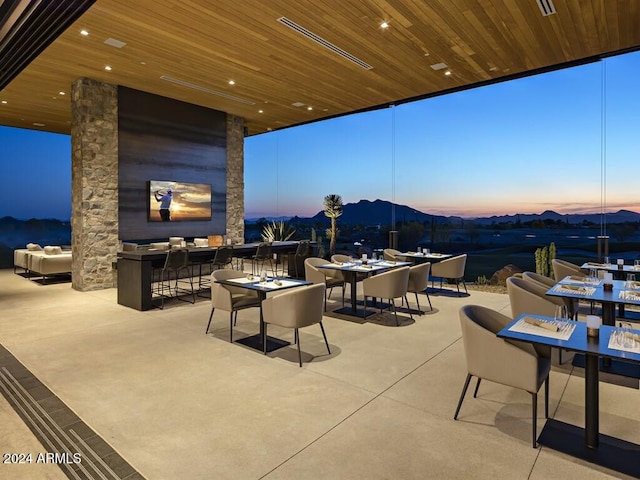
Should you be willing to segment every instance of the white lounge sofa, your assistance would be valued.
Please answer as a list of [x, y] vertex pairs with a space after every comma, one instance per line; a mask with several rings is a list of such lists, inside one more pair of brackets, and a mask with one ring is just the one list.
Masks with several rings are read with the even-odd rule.
[[29, 268], [29, 259], [30, 255], [34, 254], [43, 253], [43, 248], [39, 244], [33, 243], [28, 243], [24, 249], [14, 249], [14, 273], [17, 273], [17, 269], [21, 269], [25, 271], [22, 273], [28, 274]]
[[63, 274], [70, 274], [72, 267], [72, 253], [69, 251], [64, 251], [58, 246], [46, 246], [42, 251], [29, 255], [29, 264], [28, 268], [30, 279], [32, 276], [41, 277], [46, 284], [47, 277]]

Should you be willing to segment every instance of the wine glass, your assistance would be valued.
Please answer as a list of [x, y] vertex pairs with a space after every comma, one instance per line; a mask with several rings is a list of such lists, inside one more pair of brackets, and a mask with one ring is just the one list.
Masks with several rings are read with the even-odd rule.
[[565, 305], [558, 305], [555, 307], [554, 320], [557, 322], [563, 322], [567, 320], [568, 320], [568, 315], [567, 306]]
[[632, 327], [631, 323], [627, 322], [620, 322], [622, 340], [621, 345], [626, 348], [632, 348], [635, 346], [635, 342], [632, 336]]
[[628, 288], [633, 289], [634, 287], [634, 283], [636, 279], [636, 278], [635, 274], [631, 273], [628, 273], [626, 277], [626, 281], [625, 288]]

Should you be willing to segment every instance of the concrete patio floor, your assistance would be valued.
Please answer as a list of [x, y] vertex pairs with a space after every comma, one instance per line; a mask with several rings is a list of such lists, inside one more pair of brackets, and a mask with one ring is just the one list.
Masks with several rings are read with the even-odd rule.
[[[146, 479], [382, 479], [472, 479], [625, 478], [618, 474], [542, 447], [531, 448], [531, 409], [529, 393], [483, 381], [477, 399], [468, 394], [457, 422], [452, 417], [467, 373], [457, 311], [465, 304], [480, 304], [510, 315], [508, 295], [469, 290], [469, 296], [431, 295], [434, 311], [410, 320], [404, 313], [399, 328], [388, 313], [377, 314], [364, 322], [326, 316], [323, 321], [332, 352], [328, 355], [318, 325], [300, 331], [304, 366], [298, 367], [296, 346], [285, 347], [266, 356], [243, 346], [229, 343], [228, 313], [216, 312], [210, 334], [204, 334], [211, 306], [203, 297], [193, 304], [172, 301], [165, 309], [140, 312], [116, 304], [116, 289], [82, 293], [73, 290], [69, 283], [41, 285], [5, 270], [0, 271], [0, 343]], [[640, 414], [637, 388], [600, 383], [600, 428], [602, 432], [640, 444]], [[550, 416], [580, 426], [584, 425], [584, 371], [567, 363], [554, 366], [551, 375]], [[0, 451], [5, 452], [46, 452], [5, 399], [0, 395]], [[0, 465], [0, 479], [67, 478], [58, 465]], [[233, 338], [257, 333], [259, 325], [258, 309], [240, 311]], [[269, 334], [292, 341], [292, 332], [271, 326]], [[335, 291], [328, 308], [340, 306], [339, 292]], [[544, 410], [540, 399], [538, 430], [544, 425]]]

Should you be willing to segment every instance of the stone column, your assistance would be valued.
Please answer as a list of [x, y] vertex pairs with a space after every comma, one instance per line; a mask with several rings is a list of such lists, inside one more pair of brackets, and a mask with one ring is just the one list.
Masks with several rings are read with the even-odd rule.
[[73, 83], [71, 93], [72, 124], [71, 129], [72, 151], [72, 214], [71, 218], [72, 234], [72, 287], [77, 290], [86, 291], [116, 287], [116, 276], [113, 264], [117, 259], [118, 238], [118, 87], [82, 77]]
[[227, 116], [227, 181], [226, 216], [227, 239], [231, 239], [233, 243], [244, 243], [244, 128], [244, 119], [240, 117], [229, 114]]

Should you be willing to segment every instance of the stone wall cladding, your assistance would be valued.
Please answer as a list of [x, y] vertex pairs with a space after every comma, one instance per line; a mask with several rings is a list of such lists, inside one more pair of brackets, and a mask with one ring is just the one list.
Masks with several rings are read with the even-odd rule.
[[72, 287], [77, 290], [86, 291], [116, 287], [116, 273], [112, 265], [117, 259], [118, 241], [118, 96], [117, 86], [82, 78], [73, 83], [71, 93], [72, 124], [71, 129], [72, 151], [72, 254]]
[[234, 244], [239, 243], [244, 243], [244, 217], [245, 213], [244, 204], [244, 119], [240, 117], [232, 115], [227, 115], [227, 196], [226, 200], [227, 232], [227, 239], [231, 239]]

